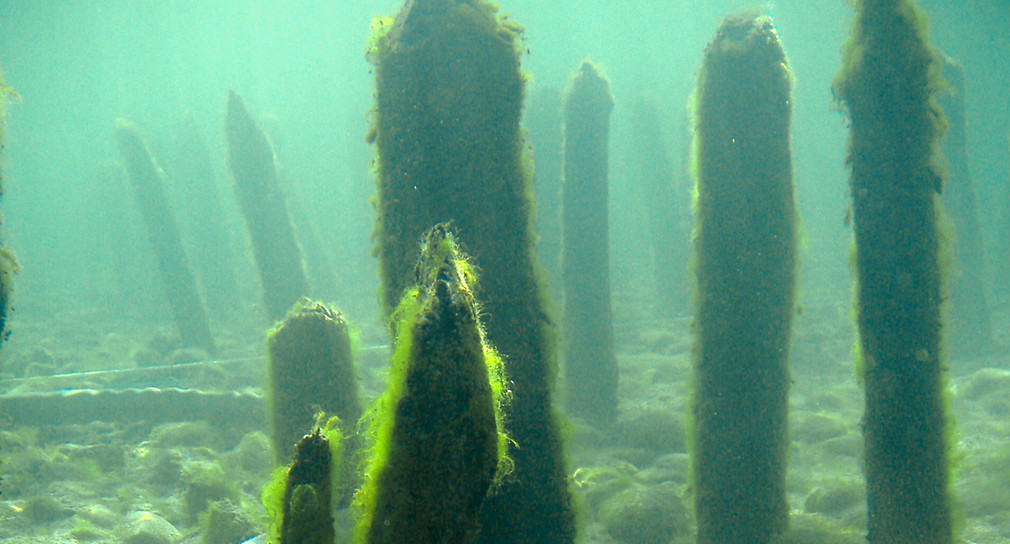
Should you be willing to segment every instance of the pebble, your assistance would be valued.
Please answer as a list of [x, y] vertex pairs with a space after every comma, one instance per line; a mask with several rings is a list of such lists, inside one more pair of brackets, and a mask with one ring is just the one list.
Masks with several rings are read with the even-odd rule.
[[149, 511], [138, 511], [130, 513], [127, 517], [121, 539], [124, 544], [172, 544], [179, 540], [182, 535], [171, 523], [156, 514]]

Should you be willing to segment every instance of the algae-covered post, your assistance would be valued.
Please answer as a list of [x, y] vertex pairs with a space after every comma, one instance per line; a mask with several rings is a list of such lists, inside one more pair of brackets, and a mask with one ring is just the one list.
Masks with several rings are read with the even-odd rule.
[[[270, 143], [275, 156], [277, 179], [280, 186], [287, 189], [285, 201], [290, 213], [294, 235], [299, 244], [304, 261], [304, 269], [308, 283], [317, 297], [329, 299], [343, 292], [340, 287], [347, 287], [347, 282], [342, 286], [339, 281], [336, 267], [330, 257], [331, 252], [326, 249], [313, 223], [306, 198], [312, 196], [300, 191], [293, 174], [296, 170], [287, 158], [289, 151], [285, 143], [289, 139], [285, 137], [282, 124], [276, 115], [268, 115], [262, 120], [261, 125]], [[330, 225], [326, 224], [324, 231], [329, 230]]]
[[295, 238], [290, 215], [278, 183], [273, 151], [267, 138], [248, 112], [241, 97], [234, 92], [229, 92], [226, 127], [229, 152], [228, 161], [234, 180], [234, 187], [252, 245], [261, 280], [264, 307], [270, 320], [281, 320], [291, 306], [302, 297], [309, 295], [309, 286], [304, 272], [301, 253]]
[[998, 248], [998, 256], [996, 260], [995, 290], [996, 303], [1001, 304], [1010, 298], [1010, 165], [1007, 161], [1010, 156], [1010, 132], [1007, 132], [1007, 147], [1003, 155], [1003, 171], [1002, 178], [999, 188], [1002, 194], [999, 204], [1001, 205], [999, 221], [999, 232], [996, 243]]
[[860, 331], [861, 374], [866, 388], [866, 413], [862, 421], [865, 442], [869, 525], [867, 541], [884, 544], [947, 544], [953, 541], [950, 519], [947, 421], [943, 401], [940, 304], [943, 275], [939, 261], [938, 204], [942, 181], [937, 160], [939, 138], [944, 128], [943, 115], [933, 99], [940, 88], [940, 61], [927, 42], [925, 15], [909, 0], [862, 0], [855, 2], [855, 17], [843, 54], [843, 66], [833, 89], [851, 121], [848, 145], [849, 180], [855, 233], [856, 323]]
[[865, 413], [863, 420], [868, 509], [868, 542], [884, 544], [948, 544], [953, 542], [949, 494], [948, 423], [945, 411], [940, 309], [944, 274], [940, 262], [941, 245], [937, 219], [942, 179], [938, 163], [939, 139], [945, 127], [945, 120], [934, 99], [941, 86], [941, 61], [928, 44], [925, 15], [910, 0], [860, 0], [855, 3], [856, 13], [834, 90], [851, 121], [848, 155], [855, 241], [856, 298], [861, 368], [859, 372], [865, 387]]
[[211, 355], [217, 351], [210, 330], [207, 315], [183, 246], [178, 227], [164, 192], [164, 181], [161, 169], [155, 162], [137, 127], [130, 122], [122, 119], [118, 121], [115, 134], [119, 149], [125, 163], [135, 199], [146, 227], [148, 237], [155, 255], [166, 296], [173, 314], [174, 321], [184, 345], [203, 349]]
[[690, 257], [690, 219], [687, 188], [680, 190], [682, 183], [678, 179], [667, 149], [667, 138], [662, 121], [663, 117], [659, 105], [651, 100], [639, 96], [633, 107], [632, 120], [635, 153], [641, 176], [639, 184], [640, 205], [644, 210], [644, 219], [653, 257], [653, 311], [657, 316], [667, 319], [680, 316], [689, 311], [688, 297], [689, 283], [684, 264]]
[[269, 527], [266, 542], [270, 544], [333, 544], [335, 540], [335, 526], [333, 512], [340, 493], [338, 473], [338, 467], [344, 463], [343, 435], [340, 431], [341, 424], [338, 417], [328, 417], [323, 413], [319, 413], [315, 429], [311, 434], [304, 435], [295, 447], [295, 456], [290, 466], [277, 469], [262, 493], [262, 500], [269, 519]]
[[964, 68], [950, 57], [942, 56], [943, 68], [942, 75], [947, 84], [936, 96], [950, 124], [942, 140], [941, 149], [947, 174], [944, 184], [942, 202], [955, 231], [953, 246], [954, 265], [959, 272], [950, 276], [950, 304], [948, 314], [948, 331], [944, 340], [952, 357], [977, 356], [991, 349], [994, 345], [992, 323], [986, 293], [986, 258], [979, 218], [979, 210], [974, 183], [969, 165], [965, 104]]
[[200, 133], [194, 114], [190, 111], [186, 115], [181, 127], [174, 141], [174, 154], [170, 172], [185, 198], [184, 232], [188, 231], [197, 273], [202, 285], [207, 306], [216, 309], [212, 319], [233, 316], [239, 305], [239, 292], [234, 263], [237, 257], [232, 236], [226, 224], [227, 215], [223, 206], [221, 192], [208, 147]]
[[[13, 277], [18, 269], [17, 262], [12, 251], [0, 245], [0, 344], [11, 334], [6, 323], [13, 293]], [[2, 72], [0, 70], [0, 199], [3, 195], [3, 178], [4, 174], [2, 153], [6, 134], [7, 97], [15, 93], [4, 82]]]
[[485, 303], [487, 337], [505, 358], [514, 397], [508, 414], [510, 435], [518, 446], [511, 451], [516, 474], [484, 503], [479, 541], [565, 544], [574, 541], [575, 523], [560, 430], [552, 402], [557, 363], [556, 335], [534, 249], [532, 166], [525, 152], [520, 125], [524, 80], [519, 68], [518, 25], [500, 18], [492, 4], [479, 0], [408, 1], [395, 20], [377, 18], [369, 56], [376, 68], [377, 101], [372, 135], [377, 146], [378, 186], [375, 237], [382, 280], [381, 294], [389, 312], [405, 287], [412, 284], [417, 242], [433, 224], [451, 220], [483, 276], [477, 297]]
[[415, 542], [457, 544], [472, 542], [480, 529], [479, 510], [500, 468], [507, 470], [506, 444], [500, 407], [503, 401], [504, 383], [501, 359], [486, 342], [473, 292], [477, 276], [451, 234], [441, 225], [434, 227], [426, 238], [416, 270], [418, 285], [406, 291], [395, 314], [397, 334], [388, 387], [371, 412], [373, 446], [364, 485], [356, 500], [361, 516], [358, 528], [359, 544], [402, 544]]
[[319, 410], [335, 415], [351, 427], [343, 431], [350, 435], [361, 414], [356, 375], [353, 363], [348, 326], [340, 312], [322, 303], [303, 298], [296, 303], [283, 322], [279, 322], [267, 335], [268, 371], [269, 422], [276, 456], [283, 462], [289, 458], [298, 439]]
[[584, 62], [572, 81], [564, 101], [564, 177], [562, 199], [563, 250], [562, 255], [564, 356], [566, 404], [570, 413], [604, 423], [615, 421], [617, 414], [618, 365], [614, 352], [609, 270], [608, 158], [610, 115], [613, 105], [609, 82], [592, 63]]
[[785, 476], [787, 439], [788, 355], [794, 302], [796, 227], [789, 134], [791, 80], [786, 58], [770, 17], [736, 14], [727, 18], [705, 52], [694, 103], [696, 150], [697, 217], [695, 243], [697, 291], [694, 353], [692, 466], [699, 544], [765, 544], [788, 528]]
[[534, 180], [536, 209], [537, 255], [544, 268], [554, 302], [558, 302], [560, 295], [561, 277], [560, 266], [562, 239], [560, 220], [562, 165], [563, 152], [562, 117], [562, 93], [554, 87], [537, 87], [528, 97], [524, 114], [524, 123], [529, 132], [530, 147], [536, 162]]

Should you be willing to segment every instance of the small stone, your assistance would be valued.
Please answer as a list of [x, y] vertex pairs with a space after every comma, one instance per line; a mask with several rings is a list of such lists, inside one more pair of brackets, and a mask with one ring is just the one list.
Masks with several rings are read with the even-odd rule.
[[837, 515], [850, 509], [862, 507], [865, 503], [865, 484], [858, 480], [847, 478], [837, 478], [825, 482], [811, 491], [806, 497], [804, 503], [804, 510], [808, 513], [818, 513], [830, 515]]
[[243, 542], [257, 533], [254, 521], [238, 507], [229, 501], [215, 501], [210, 504], [207, 510], [202, 516], [201, 522], [203, 533], [201, 540], [201, 544], [214, 544]]
[[74, 516], [74, 527], [68, 534], [77, 542], [90, 542], [103, 540], [107, 540], [112, 536], [96, 527], [89, 521], [84, 518], [79, 516]]
[[615, 429], [615, 437], [622, 445], [662, 454], [681, 452], [686, 452], [686, 432], [680, 415], [666, 410], [654, 410], [648, 410], [622, 417]]
[[846, 436], [849, 432], [846, 424], [842, 422], [838, 416], [832, 416], [821, 413], [800, 412], [790, 416], [790, 438], [803, 443], [817, 443], [832, 439]]
[[263, 432], [257, 431], [245, 435], [234, 449], [227, 453], [227, 462], [232, 463], [244, 470], [252, 472], [267, 473], [272, 469], [275, 460], [269, 439]]
[[667, 482], [674, 482], [680, 484], [687, 484], [689, 479], [690, 463], [689, 455], [685, 453], [672, 453], [657, 458], [651, 465], [639, 471], [636, 475], [636, 479], [642, 483], [655, 484], [659, 484]]
[[991, 368], [987, 368], [976, 371], [967, 378], [961, 378], [955, 381], [958, 396], [963, 400], [979, 400], [994, 393], [1002, 396], [1010, 387], [1010, 370]]
[[239, 498], [239, 491], [235, 484], [225, 473], [222, 467], [216, 464], [206, 463], [193, 463], [188, 467], [184, 476], [185, 488], [183, 495], [183, 503], [187, 514], [195, 520], [199, 514], [203, 513], [211, 502], [230, 499], [236, 502]]
[[689, 530], [688, 513], [677, 490], [677, 485], [670, 481], [656, 486], [633, 486], [615, 495], [601, 507], [601, 520], [608, 533], [614, 540], [623, 544], [666, 544], [678, 537], [686, 535]]
[[33, 523], [44, 523], [51, 522], [66, 518], [73, 515], [73, 511], [65, 506], [52, 496], [46, 495], [33, 497], [27, 500], [22, 507], [22, 514]]
[[156, 514], [149, 511], [139, 511], [128, 514], [122, 534], [122, 543], [127, 544], [173, 544], [181, 538], [181, 533], [169, 522]]
[[117, 515], [103, 505], [92, 505], [78, 512], [78, 516], [92, 523], [96, 526], [104, 528], [112, 528], [118, 521]]

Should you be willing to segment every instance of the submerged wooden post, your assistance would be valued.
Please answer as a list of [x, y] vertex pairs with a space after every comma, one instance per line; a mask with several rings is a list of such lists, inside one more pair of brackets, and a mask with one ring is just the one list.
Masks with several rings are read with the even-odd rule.
[[944, 183], [942, 202], [954, 228], [953, 257], [955, 271], [949, 278], [950, 300], [947, 323], [949, 327], [944, 339], [950, 357], [978, 356], [990, 350], [994, 345], [992, 323], [986, 293], [986, 258], [978, 212], [978, 203], [968, 157], [967, 126], [965, 103], [964, 69], [960, 64], [944, 55], [942, 75], [947, 85], [936, 97], [950, 124], [941, 142], [941, 146], [947, 177]]
[[[18, 265], [13, 253], [10, 249], [0, 246], [0, 344], [11, 334], [7, 324], [8, 313], [10, 309], [14, 291], [13, 278], [18, 270]], [[0, 73], [0, 199], [3, 195], [3, 160], [2, 153], [6, 132], [7, 99], [9, 95], [17, 96], [4, 82], [1, 70]]]
[[613, 104], [608, 81], [590, 62], [584, 62], [572, 81], [564, 102], [564, 175], [562, 205], [563, 249], [562, 253], [564, 366], [567, 391], [566, 404], [570, 413], [601, 423], [613, 422], [617, 415], [618, 366], [614, 350], [609, 271], [608, 158], [610, 114]]
[[472, 543], [480, 530], [479, 511], [500, 469], [507, 473], [506, 442], [501, 411], [504, 387], [501, 358], [486, 342], [473, 290], [476, 286], [476, 274], [452, 236], [441, 224], [432, 229], [426, 239], [416, 268], [418, 285], [406, 290], [395, 315], [397, 333], [388, 388], [369, 415], [374, 444], [364, 485], [356, 500], [362, 514], [357, 533], [360, 544], [397, 544], [420, 543], [461, 544]]
[[125, 162], [135, 199], [144, 221], [149, 239], [157, 261], [166, 296], [173, 314], [174, 321], [184, 345], [203, 349], [212, 355], [217, 351], [212, 337], [205, 308], [199, 294], [196, 282], [184, 250], [178, 227], [164, 193], [164, 180], [161, 170], [152, 157], [136, 126], [125, 120], [119, 120], [115, 133], [120, 152]]
[[350, 435], [361, 414], [356, 374], [353, 364], [348, 326], [340, 312], [322, 303], [303, 298], [297, 302], [283, 321], [279, 322], [267, 333], [268, 363], [268, 416], [275, 452], [279, 461], [286, 462], [303, 431], [320, 409], [337, 417], [351, 427], [342, 429]]
[[689, 190], [681, 191], [682, 183], [678, 178], [667, 150], [667, 140], [662, 121], [662, 113], [657, 103], [639, 96], [633, 107], [632, 118], [636, 158], [640, 168], [639, 201], [644, 213], [648, 243], [651, 248], [653, 270], [646, 277], [654, 278], [651, 292], [653, 300], [652, 308], [655, 315], [667, 320], [686, 314], [690, 308], [688, 301], [689, 282], [684, 263], [690, 259], [690, 217], [688, 200]]
[[537, 255], [545, 270], [553, 301], [558, 304], [561, 294], [561, 253], [562, 249], [561, 206], [563, 151], [562, 93], [553, 87], [543, 87], [534, 90], [527, 99], [524, 114], [525, 125], [530, 135], [529, 139], [536, 165], [534, 176], [536, 211]]
[[937, 218], [942, 180], [937, 159], [939, 138], [945, 127], [943, 115], [933, 100], [940, 87], [940, 60], [927, 42], [926, 18], [910, 0], [858, 0], [849, 40], [843, 51], [843, 67], [836, 80], [834, 90], [851, 121], [848, 157], [855, 238], [856, 292], [861, 374], [865, 386], [866, 406], [863, 419], [868, 507], [868, 541], [873, 544], [949, 544], [953, 541], [949, 497], [948, 427], [945, 413], [940, 304], [943, 275], [939, 257], [941, 249]]
[[208, 148], [200, 132], [192, 112], [188, 112], [175, 139], [175, 150], [172, 168], [173, 178], [185, 196], [186, 210], [185, 216], [190, 227], [183, 232], [188, 232], [193, 248], [191, 253], [202, 285], [207, 306], [215, 309], [214, 317], [220, 319], [224, 316], [233, 316], [239, 307], [239, 290], [235, 271], [236, 253], [233, 238], [225, 223], [227, 216], [222, 201], [220, 187]]
[[228, 162], [234, 178], [234, 187], [251, 241], [261, 280], [264, 306], [269, 319], [276, 321], [283, 318], [291, 306], [302, 297], [309, 295], [309, 286], [304, 272], [301, 253], [296, 241], [288, 208], [278, 183], [273, 151], [267, 138], [248, 112], [241, 97], [234, 92], [229, 93], [226, 126], [229, 149]]
[[342, 424], [337, 416], [329, 417], [321, 411], [318, 415], [314, 431], [303, 436], [294, 449], [294, 458], [289, 466], [283, 466], [274, 471], [271, 480], [264, 489], [261, 496], [269, 521], [265, 542], [272, 544], [335, 544], [335, 526], [333, 512], [340, 495], [339, 467], [344, 464], [344, 436], [340, 430]]
[[705, 52], [695, 101], [697, 219], [695, 241], [697, 289], [694, 356], [692, 470], [699, 544], [766, 544], [788, 527], [785, 481], [789, 374], [788, 359], [792, 316], [794, 309], [796, 225], [789, 136], [791, 79], [784, 52], [770, 17], [737, 14], [726, 19]]
[[377, 147], [378, 178], [376, 247], [382, 279], [382, 293], [389, 312], [405, 287], [411, 285], [418, 240], [435, 224], [451, 220], [483, 277], [476, 297], [485, 303], [487, 337], [505, 359], [514, 397], [508, 414], [510, 435], [518, 446], [511, 451], [516, 474], [483, 504], [479, 542], [573, 543], [575, 522], [560, 431], [552, 403], [557, 364], [557, 342], [535, 253], [532, 196], [532, 165], [526, 153], [520, 125], [524, 80], [519, 68], [518, 25], [498, 17], [495, 7], [482, 0], [407, 1], [395, 19], [377, 19], [369, 56], [376, 66], [377, 103], [373, 136]]

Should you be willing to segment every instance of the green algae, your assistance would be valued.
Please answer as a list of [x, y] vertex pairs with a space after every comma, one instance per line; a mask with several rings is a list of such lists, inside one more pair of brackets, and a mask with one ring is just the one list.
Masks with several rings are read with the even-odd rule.
[[407, 290], [393, 316], [397, 332], [389, 385], [365, 419], [371, 422], [372, 449], [365, 469], [364, 484], [354, 503], [359, 518], [356, 540], [362, 543], [439, 542], [448, 543], [472, 542], [480, 529], [478, 512], [491, 486], [510, 470], [501, 411], [506, 392], [501, 359], [487, 343], [479, 317], [480, 311], [472, 292], [477, 280], [476, 273], [458, 249], [453, 236], [441, 225], [430, 231], [414, 271], [420, 285]]

